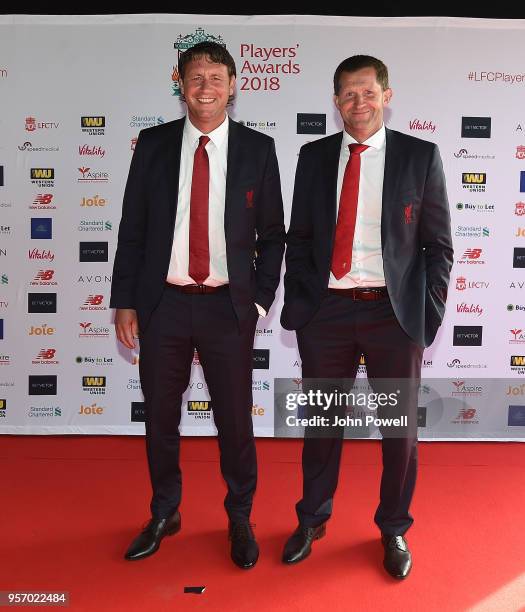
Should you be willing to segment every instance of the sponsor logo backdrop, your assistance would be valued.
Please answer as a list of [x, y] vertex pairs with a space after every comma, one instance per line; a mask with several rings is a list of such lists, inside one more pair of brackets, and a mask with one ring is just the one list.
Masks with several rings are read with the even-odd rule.
[[[421, 439], [525, 439], [525, 396], [518, 392], [525, 369], [525, 287], [525, 112], [522, 105], [525, 77], [518, 59], [522, 54], [525, 20], [478, 20], [439, 18], [261, 17], [166, 15], [121, 15], [110, 18], [93, 16], [0, 16], [0, 296], [0, 433], [72, 433], [143, 434], [145, 413], [138, 374], [139, 350], [130, 351], [117, 344], [108, 303], [123, 189], [139, 130], [183, 116], [176, 66], [179, 53], [199, 40], [213, 39], [227, 46], [237, 63], [237, 99], [229, 111], [233, 119], [275, 137], [280, 165], [287, 220], [289, 216], [297, 154], [304, 143], [342, 129], [332, 101], [332, 76], [342, 58], [365, 52], [386, 60], [395, 94], [385, 117], [388, 127], [439, 143], [447, 178], [456, 255], [450, 288], [448, 312], [435, 344], [424, 354], [424, 379], [453, 379], [469, 388], [469, 376], [487, 379], [482, 392], [490, 392], [481, 407], [438, 404], [430, 392], [421, 394], [419, 418]], [[279, 328], [282, 286], [270, 315], [259, 321], [253, 360], [254, 424], [258, 436], [273, 436], [274, 378], [301, 379], [295, 335]], [[190, 386], [182, 401], [182, 434], [214, 435], [213, 407], [196, 353]], [[490, 381], [510, 379], [499, 391]]]

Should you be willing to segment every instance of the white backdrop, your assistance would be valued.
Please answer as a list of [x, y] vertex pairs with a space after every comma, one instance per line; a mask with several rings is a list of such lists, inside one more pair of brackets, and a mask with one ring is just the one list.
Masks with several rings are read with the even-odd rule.
[[[447, 178], [456, 255], [446, 318], [434, 346], [425, 353], [423, 376], [442, 380], [461, 402], [422, 417], [420, 438], [525, 439], [525, 292], [525, 110], [525, 20], [488, 20], [445, 18], [253, 17], [174, 15], [99, 16], [0, 16], [0, 433], [75, 433], [140, 434], [144, 431], [136, 352], [129, 351], [116, 344], [108, 302], [122, 196], [135, 138], [141, 128], [179, 118], [184, 112], [173, 77], [179, 50], [205, 37], [225, 43], [238, 64], [237, 99], [230, 111], [231, 117], [275, 137], [288, 221], [297, 153], [303, 143], [342, 128], [332, 101], [332, 75], [340, 60], [357, 53], [376, 55], [388, 64], [394, 96], [386, 117], [387, 126], [439, 143]], [[254, 364], [266, 367], [254, 369], [254, 423], [257, 436], [273, 436], [273, 378], [301, 377], [295, 337], [279, 326], [282, 288], [269, 316], [259, 321]], [[184, 399], [182, 433], [192, 435], [214, 434], [205, 382], [196, 355], [190, 387]]]

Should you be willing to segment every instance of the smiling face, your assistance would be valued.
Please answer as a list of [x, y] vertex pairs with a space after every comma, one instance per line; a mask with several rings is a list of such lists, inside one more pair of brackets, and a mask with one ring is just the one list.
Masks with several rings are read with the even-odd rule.
[[193, 60], [186, 65], [184, 73], [184, 79], [179, 83], [187, 105], [189, 119], [193, 125], [203, 133], [208, 133], [217, 128], [223, 121], [226, 114], [225, 110], [230, 96], [233, 95], [235, 84], [235, 76], [229, 77], [227, 65], [211, 62], [206, 55]]
[[376, 70], [372, 67], [368, 67], [352, 72], [342, 72], [339, 81], [339, 91], [334, 97], [334, 102], [340, 113], [344, 123], [345, 130], [359, 142], [363, 142], [379, 130], [383, 123], [383, 108], [389, 104], [392, 95], [392, 91], [389, 87], [383, 91], [377, 80]]

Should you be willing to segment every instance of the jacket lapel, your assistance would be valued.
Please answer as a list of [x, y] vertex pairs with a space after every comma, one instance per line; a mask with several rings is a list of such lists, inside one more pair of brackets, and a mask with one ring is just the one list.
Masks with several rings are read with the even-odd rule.
[[326, 190], [326, 200], [327, 204], [326, 213], [327, 228], [330, 236], [330, 245], [333, 244], [337, 219], [337, 183], [343, 132], [335, 134], [327, 144], [324, 162], [324, 170]]
[[173, 232], [178, 202], [178, 193], [179, 181], [180, 163], [182, 146], [182, 142], [185, 118], [174, 121], [172, 130], [167, 144], [168, 148], [167, 162], [168, 190], [168, 200], [169, 206], [171, 227]]
[[400, 177], [400, 147], [394, 131], [386, 128], [386, 145], [384, 175], [382, 197], [381, 234], [381, 240], [383, 253], [387, 243], [390, 232], [387, 231], [390, 225], [390, 221], [398, 188]]
[[240, 169], [244, 167], [247, 162], [247, 157], [243, 155], [243, 149], [241, 140], [239, 127], [236, 122], [229, 118], [227, 164], [227, 170], [225, 196], [224, 224], [227, 252], [230, 241], [233, 221], [236, 217], [234, 209], [235, 204], [234, 199], [234, 195], [237, 191], [238, 182], [241, 175], [240, 171], [234, 169]]

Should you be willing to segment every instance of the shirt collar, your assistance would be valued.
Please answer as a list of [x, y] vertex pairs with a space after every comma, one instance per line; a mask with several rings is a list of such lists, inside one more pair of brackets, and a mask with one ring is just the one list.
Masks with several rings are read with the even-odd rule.
[[[229, 119], [227, 113], [224, 120], [215, 130], [214, 130], [206, 134], [214, 144], [216, 148], [220, 148], [227, 138], [229, 130]], [[188, 141], [197, 146], [199, 138], [204, 134], [192, 124], [188, 116], [186, 116], [186, 120], [184, 126], [184, 131], [185, 135], [188, 139]]]
[[[384, 148], [386, 143], [386, 133], [385, 126], [386, 125], [382, 124], [381, 128], [375, 133], [362, 143], [366, 145], [375, 149], [380, 150]], [[348, 145], [357, 142], [345, 129], [343, 132], [343, 139], [342, 146], [348, 149]]]

